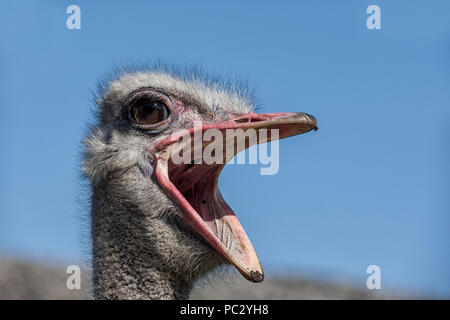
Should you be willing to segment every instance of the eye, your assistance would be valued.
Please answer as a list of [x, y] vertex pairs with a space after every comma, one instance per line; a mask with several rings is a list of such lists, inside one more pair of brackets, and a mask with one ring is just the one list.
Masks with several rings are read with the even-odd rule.
[[130, 110], [130, 114], [134, 121], [141, 125], [151, 125], [156, 124], [167, 119], [169, 115], [169, 111], [167, 107], [163, 102], [145, 99], [136, 101]]

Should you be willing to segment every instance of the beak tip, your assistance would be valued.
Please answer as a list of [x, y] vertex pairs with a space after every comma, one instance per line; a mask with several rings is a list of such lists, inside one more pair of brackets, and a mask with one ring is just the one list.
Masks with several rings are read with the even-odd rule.
[[250, 280], [252, 282], [258, 283], [263, 281], [264, 279], [264, 274], [262, 272], [258, 271], [252, 271], [249, 273], [248, 280]]
[[305, 119], [308, 124], [310, 125], [312, 130], [316, 131], [320, 128], [318, 128], [317, 119], [313, 116], [307, 113], [300, 113], [300, 114], [304, 120]]

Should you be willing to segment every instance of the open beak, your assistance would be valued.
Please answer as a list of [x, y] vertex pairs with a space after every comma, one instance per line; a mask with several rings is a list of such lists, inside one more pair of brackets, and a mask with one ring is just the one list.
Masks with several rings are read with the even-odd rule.
[[[248, 148], [255, 144], [259, 144], [300, 134], [313, 130], [317, 130], [317, 122], [314, 117], [305, 113], [281, 113], [263, 114], [251, 113], [247, 114], [235, 113], [230, 113], [227, 121], [212, 123], [203, 123], [187, 130], [183, 130], [158, 142], [152, 151], [156, 158], [156, 166], [155, 175], [159, 184], [164, 191], [181, 209], [181, 218], [194, 230], [213, 248], [237, 268], [240, 273], [247, 279], [254, 282], [260, 282], [264, 279], [263, 270], [253, 246], [236, 216], [230, 207], [223, 198], [218, 188], [218, 180], [220, 173], [227, 162], [239, 152]], [[206, 137], [209, 129], [215, 129], [215, 139], [203, 139], [198, 144], [198, 136]], [[207, 153], [215, 155], [215, 162], [205, 161], [205, 151], [212, 151]], [[258, 140], [250, 139], [250, 130], [257, 134]], [[189, 161], [178, 161], [181, 155]]]

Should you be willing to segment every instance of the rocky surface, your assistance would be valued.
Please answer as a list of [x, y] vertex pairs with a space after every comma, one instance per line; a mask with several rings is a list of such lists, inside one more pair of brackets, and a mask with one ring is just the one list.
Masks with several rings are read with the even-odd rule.
[[[332, 284], [309, 279], [305, 279], [282, 277], [268, 277], [262, 284], [253, 284], [241, 278], [211, 279], [199, 283], [192, 292], [191, 299], [368, 299], [409, 298], [400, 294], [393, 295], [366, 290], [361, 290], [354, 287], [336, 283]], [[39, 262], [10, 259], [0, 259], [0, 299], [91, 299], [90, 290], [89, 272], [82, 272], [81, 290], [69, 290], [66, 286], [67, 275], [65, 266], [51, 265], [46, 265]]]

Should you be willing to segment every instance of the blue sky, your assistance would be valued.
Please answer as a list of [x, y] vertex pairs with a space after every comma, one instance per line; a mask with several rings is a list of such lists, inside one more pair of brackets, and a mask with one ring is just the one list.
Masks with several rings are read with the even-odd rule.
[[[232, 165], [224, 170], [220, 183], [223, 195], [233, 208], [250, 237], [266, 269], [276, 272], [288, 270], [298, 273], [349, 277], [364, 289], [367, 265], [375, 264], [381, 267], [383, 288], [401, 288], [450, 295], [450, 183], [450, 89], [450, 3], [446, 1], [320, 1], [264, 1], [190, 1], [137, 1], [132, 4], [102, 1], [2, 1], [0, 7], [0, 121], [0, 250], [12, 254], [76, 262], [83, 256], [80, 195], [83, 189], [79, 179], [80, 143], [90, 115], [91, 93], [99, 77], [117, 63], [153, 61], [157, 57], [171, 63], [200, 63], [215, 72], [237, 75], [256, 87], [262, 112], [302, 111], [315, 115], [321, 129], [317, 132], [283, 140], [280, 144], [280, 172], [273, 176], [260, 176], [258, 165]], [[71, 3], [81, 6], [81, 30], [67, 30], [66, 9]], [[366, 9], [372, 3], [381, 7], [381, 30], [368, 30]]]

